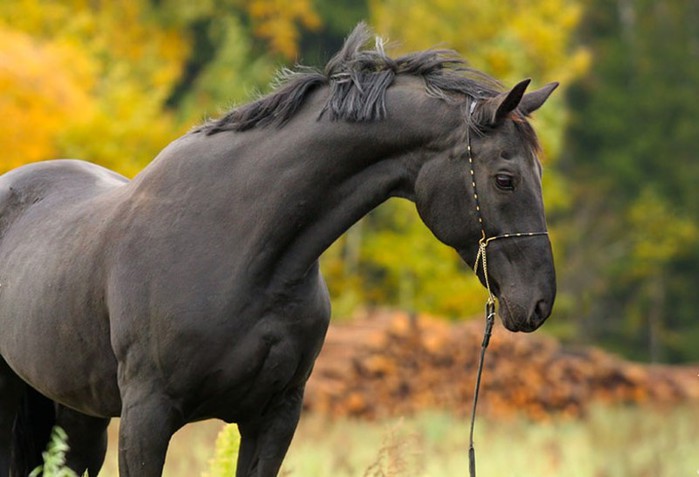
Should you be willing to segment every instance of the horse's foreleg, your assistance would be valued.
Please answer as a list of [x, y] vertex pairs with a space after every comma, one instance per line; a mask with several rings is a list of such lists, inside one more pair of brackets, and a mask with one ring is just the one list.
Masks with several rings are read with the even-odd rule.
[[97, 476], [103, 464], [107, 447], [107, 428], [110, 418], [99, 418], [86, 415], [60, 405], [57, 405], [57, 419], [56, 424], [65, 430], [68, 436], [69, 451], [65, 463], [78, 475], [82, 475], [87, 470], [89, 476]]
[[278, 473], [292, 439], [300, 417], [304, 389], [301, 387], [288, 392], [271, 403], [261, 417], [250, 422], [239, 424], [241, 439], [236, 477], [275, 477]]
[[13, 424], [17, 410], [24, 388], [22, 381], [18, 378], [0, 356], [0, 477], [8, 477], [11, 458], [12, 433]]
[[159, 392], [146, 385], [131, 384], [125, 393], [122, 388], [122, 409], [119, 434], [119, 476], [124, 477], [157, 477], [161, 475], [170, 438], [183, 423], [173, 403]]

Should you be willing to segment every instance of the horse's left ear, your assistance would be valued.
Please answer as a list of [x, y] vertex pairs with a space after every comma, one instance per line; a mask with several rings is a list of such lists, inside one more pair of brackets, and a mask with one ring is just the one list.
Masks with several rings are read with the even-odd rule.
[[523, 114], [528, 115], [540, 108], [548, 98], [553, 91], [559, 86], [559, 82], [552, 82], [537, 90], [526, 94], [522, 97], [518, 107]]
[[516, 109], [524, 97], [524, 93], [531, 80], [525, 79], [516, 85], [508, 92], [499, 94], [492, 98], [485, 101], [480, 108], [482, 116], [486, 124], [492, 125], [496, 125], [505, 119], [510, 113]]

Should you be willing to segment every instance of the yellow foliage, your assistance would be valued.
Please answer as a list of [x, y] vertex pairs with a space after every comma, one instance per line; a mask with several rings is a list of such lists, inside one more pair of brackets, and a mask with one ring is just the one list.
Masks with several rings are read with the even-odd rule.
[[[412, 203], [400, 200], [393, 200], [382, 206], [378, 212], [391, 215], [381, 220], [383, 227], [373, 230], [369, 224], [360, 225], [359, 234], [364, 236], [349, 238], [357, 229], [344, 236], [322, 256], [323, 273], [327, 277], [331, 295], [338, 298], [334, 301], [335, 312], [340, 315], [349, 315], [359, 304], [374, 303], [389, 304], [404, 309], [435, 313], [454, 317], [471, 315], [480, 312], [488, 295], [476, 277], [461, 260], [454, 250], [438, 242], [418, 219]], [[349, 259], [353, 247], [348, 244], [353, 239], [358, 252], [354, 259]]]
[[147, 15], [148, 3], [140, 0], [100, 2], [96, 4], [85, 0], [64, 0], [57, 2], [42, 0], [16, 0], [12, 5], [0, 4], [0, 21], [35, 37], [64, 44], [71, 44], [74, 48], [84, 50], [86, 54], [101, 61], [103, 68], [109, 69], [116, 63], [121, 63], [131, 69], [131, 73], [139, 74], [142, 82], [155, 85], [169, 83], [179, 76], [182, 60], [188, 52], [187, 40], [174, 30], [163, 29], [161, 25], [155, 25]]
[[268, 41], [272, 50], [282, 55], [287, 59], [294, 59], [298, 53], [299, 32], [297, 24], [312, 30], [319, 28], [321, 24], [320, 18], [314, 10], [311, 0], [247, 0], [245, 4], [253, 25], [253, 30], [255, 35]]
[[57, 153], [56, 144], [57, 137], [67, 124], [81, 122], [94, 113], [89, 91], [93, 86], [94, 66], [90, 59], [72, 46], [43, 42], [21, 32], [0, 26], [0, 115], [3, 125], [0, 129], [0, 148], [3, 152], [0, 168], [0, 174], [25, 163], [51, 158]]
[[[579, 47], [573, 50], [571, 38], [582, 14], [582, 5], [577, 0], [506, 0], [495, 2], [486, 2], [477, 0], [369, 0], [372, 20], [378, 31], [389, 38], [400, 39], [399, 47], [403, 50], [420, 50], [438, 45], [456, 49], [474, 66], [510, 85], [526, 77], [532, 77], [537, 85], [552, 81], [559, 81], [563, 89], [588, 68], [591, 59], [588, 51]], [[545, 148], [555, 157], [565, 123], [565, 108], [548, 105], [537, 116]], [[559, 105], [562, 97], [560, 90], [549, 102]]]
[[699, 237], [699, 230], [694, 222], [689, 218], [681, 216], [674, 212], [672, 206], [665, 201], [661, 196], [649, 189], [645, 189], [640, 195], [629, 211], [628, 224], [628, 234], [631, 244], [631, 253], [632, 263], [627, 264], [635, 277], [643, 278], [655, 274], [666, 263], [692, 252]]
[[220, 477], [233, 476], [236, 472], [240, 443], [240, 436], [237, 425], [233, 424], [226, 424], [220, 431], [216, 439], [215, 446], [214, 455], [210, 460], [208, 470], [202, 475], [205, 477]]
[[164, 28], [149, 17], [148, 2], [137, 1], [93, 2], [74, 0], [51, 2], [36, 0], [18, 0], [10, 5], [0, 3], [0, 68], [0, 112], [4, 118], [13, 118], [0, 134], [0, 146], [6, 155], [0, 168], [6, 170], [31, 161], [61, 157], [74, 157], [99, 163], [128, 175], [134, 175], [170, 140], [179, 134], [171, 116], [162, 112], [165, 99], [178, 79], [189, 50], [187, 39], [173, 29]]
[[369, 0], [372, 18], [379, 32], [399, 38], [403, 49], [423, 49], [439, 43], [459, 51], [472, 61], [475, 66], [498, 77], [513, 81], [520, 79], [522, 74], [535, 75], [539, 81], [557, 80], [565, 82], [580, 74], [587, 63], [588, 53], [579, 49], [570, 52], [571, 35], [581, 16], [582, 8], [578, 1], [570, 0], [536, 0], [525, 2], [518, 0], [508, 0], [497, 2], [484, 2], [477, 0]]

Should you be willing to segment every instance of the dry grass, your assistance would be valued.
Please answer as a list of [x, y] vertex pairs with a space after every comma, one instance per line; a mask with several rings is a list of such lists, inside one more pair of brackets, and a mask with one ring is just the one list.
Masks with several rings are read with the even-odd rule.
[[[164, 476], [183, 477], [199, 477], [207, 470], [209, 461], [214, 456], [214, 445], [218, 434], [222, 427], [222, 423], [217, 421], [206, 421], [186, 426], [173, 436], [167, 455]], [[112, 477], [118, 477], [117, 451], [118, 431], [118, 420], [113, 420], [109, 430], [109, 448], [103, 469], [99, 476]]]
[[[699, 468], [699, 404], [671, 409], [624, 407], [597, 407], [583, 420], [566, 419], [535, 423], [524, 419], [498, 422], [483, 419], [478, 422], [476, 434], [478, 474], [502, 476], [635, 477], [697, 475]], [[355, 420], [329, 420], [313, 415], [304, 416], [283, 468], [282, 475], [289, 477], [448, 477], [467, 474], [467, 421], [443, 412], [427, 412], [412, 418], [371, 423]], [[173, 438], [166, 464], [165, 477], [199, 477], [206, 471], [214, 451], [214, 442], [222, 424], [213, 421], [186, 427]], [[112, 438], [107, 464], [101, 476], [116, 477], [116, 440]]]

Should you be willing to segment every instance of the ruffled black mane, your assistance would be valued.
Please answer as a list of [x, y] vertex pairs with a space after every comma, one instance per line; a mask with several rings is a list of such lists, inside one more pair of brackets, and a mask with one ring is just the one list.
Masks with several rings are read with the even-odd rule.
[[258, 127], [272, 126], [281, 127], [292, 117], [312, 91], [321, 86], [330, 86], [330, 95], [320, 115], [327, 114], [333, 120], [364, 122], [380, 120], [386, 116], [385, 92], [391, 85], [397, 75], [410, 75], [423, 78], [428, 95], [447, 100], [456, 93], [477, 100], [493, 97], [502, 90], [500, 83], [483, 73], [467, 67], [465, 61], [453, 50], [429, 50], [413, 53], [394, 59], [385, 54], [382, 41], [377, 37], [374, 49], [364, 48], [373, 35], [364, 23], [360, 23], [347, 39], [341, 51], [328, 62], [323, 72], [312, 68], [300, 67], [282, 70], [278, 78], [278, 86], [275, 91], [255, 101], [232, 110], [221, 118], [208, 122], [195, 131], [210, 134], [228, 130], [242, 131]]

